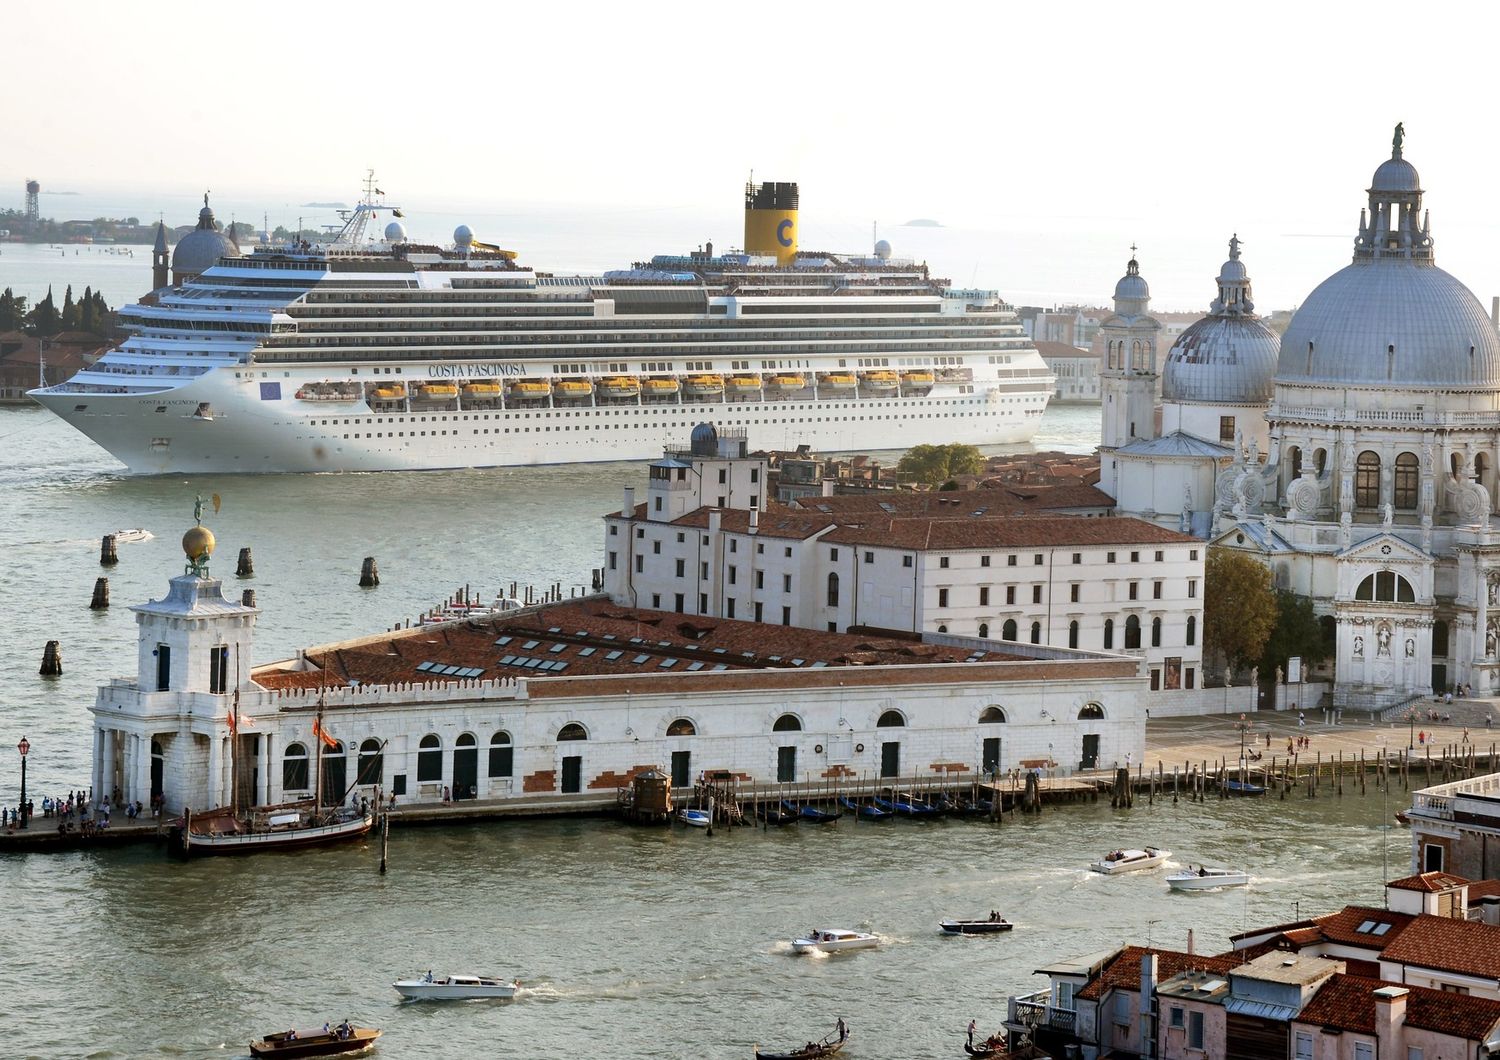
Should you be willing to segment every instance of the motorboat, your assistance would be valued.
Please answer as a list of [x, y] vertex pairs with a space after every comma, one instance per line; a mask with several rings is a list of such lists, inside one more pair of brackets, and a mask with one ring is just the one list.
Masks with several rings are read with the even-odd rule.
[[1148, 846], [1142, 849], [1124, 849], [1112, 851], [1101, 860], [1090, 865], [1091, 870], [1107, 874], [1113, 874], [1154, 868], [1160, 865], [1171, 855], [1170, 851]]
[[874, 934], [846, 929], [818, 929], [803, 937], [795, 938], [792, 942], [792, 949], [798, 953], [820, 951], [828, 953], [877, 947], [880, 939]]
[[153, 539], [155, 535], [146, 529], [137, 527], [118, 529], [111, 533], [117, 543], [124, 542], [138, 542]]
[[945, 934], [964, 935], [991, 934], [1011, 931], [1015, 925], [996, 914], [988, 918], [976, 920], [966, 920], [946, 919], [940, 922], [940, 928]]
[[678, 811], [677, 817], [683, 824], [700, 828], [708, 828], [711, 824], [711, 818], [707, 810], [692, 808], [684, 808]]
[[508, 999], [513, 997], [519, 988], [519, 982], [490, 976], [458, 974], [435, 979], [430, 971], [425, 977], [400, 980], [393, 983], [393, 988], [405, 998], [413, 1000], [453, 1000]]
[[1194, 869], [1190, 868], [1166, 876], [1170, 890], [1201, 890], [1245, 886], [1250, 882], [1250, 875], [1244, 871], [1204, 866]]
[[270, 1034], [249, 1044], [251, 1057], [302, 1058], [338, 1056], [342, 1057], [363, 1056], [373, 1050], [382, 1032], [378, 1029], [354, 1026], [345, 1024], [336, 1029], [311, 1031], [292, 1030]]
[[837, 1054], [848, 1041], [851, 1032], [841, 1018], [834, 1031], [820, 1040], [807, 1042], [804, 1046], [781, 1052], [762, 1052], [756, 1044], [754, 1052], [756, 1060], [812, 1060]]

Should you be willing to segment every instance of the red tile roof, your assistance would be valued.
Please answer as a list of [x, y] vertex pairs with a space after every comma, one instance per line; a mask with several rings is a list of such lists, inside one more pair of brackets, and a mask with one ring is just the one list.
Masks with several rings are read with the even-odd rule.
[[1431, 893], [1435, 893], [1452, 889], [1467, 884], [1468, 880], [1451, 874], [1440, 872], [1427, 872], [1388, 882], [1386, 886], [1391, 888]]
[[[526, 610], [494, 618], [474, 619], [400, 630], [306, 652], [313, 669], [259, 669], [252, 678], [266, 688], [317, 688], [324, 684], [379, 684], [634, 674], [688, 674], [718, 670], [809, 670], [834, 667], [960, 663], [976, 659], [971, 649], [924, 643], [919, 638], [848, 634], [621, 607], [607, 601], [592, 599]], [[483, 670], [481, 674], [440, 674], [416, 668], [423, 664]], [[1021, 658], [992, 650], [975, 661], [1004, 662]], [[537, 663], [566, 664], [564, 669], [540, 668]]]
[[1202, 544], [1197, 538], [1132, 518], [1092, 518], [1035, 516], [1021, 519], [977, 518], [968, 520], [935, 518], [893, 518], [880, 522], [872, 519], [862, 526], [841, 526], [822, 537], [825, 541], [920, 550], [954, 550], [992, 548], [1066, 547], [1083, 545]]
[[1470, 881], [1468, 888], [1468, 900], [1473, 903], [1487, 897], [1500, 896], [1500, 878], [1480, 881]]
[[[1463, 995], [1420, 987], [1407, 986], [1405, 1024], [1416, 1029], [1428, 1030], [1475, 1042], [1484, 1041], [1500, 1021], [1500, 1001], [1473, 995]], [[1296, 1017], [1295, 1021], [1320, 1027], [1370, 1035], [1376, 1034], [1377, 1001], [1374, 990], [1399, 985], [1353, 974], [1336, 974], [1327, 981]]]
[[1415, 918], [1383, 952], [1383, 960], [1490, 979], [1500, 980], [1500, 926], [1423, 914]]
[[1149, 953], [1157, 954], [1157, 979], [1159, 983], [1190, 969], [1226, 974], [1243, 962], [1239, 955], [1214, 956], [1134, 946], [1127, 946], [1103, 968], [1099, 975], [1075, 995], [1084, 1000], [1100, 1000], [1113, 989], [1139, 993], [1141, 957]]
[[[1337, 912], [1314, 918], [1322, 941], [1350, 945], [1382, 951], [1387, 949], [1416, 918], [1412, 915], [1392, 912], [1388, 910], [1369, 907], [1349, 906]], [[1360, 931], [1367, 924], [1372, 926], [1370, 930]], [[1379, 930], [1385, 925], [1390, 925], [1383, 931]]]

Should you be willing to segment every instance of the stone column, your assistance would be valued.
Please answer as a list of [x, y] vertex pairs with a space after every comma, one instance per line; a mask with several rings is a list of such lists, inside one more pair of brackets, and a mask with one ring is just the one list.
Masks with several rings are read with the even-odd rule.
[[133, 791], [134, 769], [135, 757], [137, 749], [137, 739], [135, 735], [121, 730], [118, 737], [120, 744], [120, 781], [119, 785], [123, 802], [133, 801], [134, 796]]
[[95, 801], [96, 807], [107, 796], [111, 798], [111, 805], [116, 772], [116, 732], [112, 728], [103, 731], [103, 750], [100, 783], [96, 786]]
[[1475, 664], [1482, 664], [1488, 659], [1488, 607], [1489, 595], [1488, 570], [1476, 555], [1474, 576], [1476, 596], [1476, 621], [1474, 658]]
[[275, 735], [268, 732], [262, 735], [261, 744], [260, 768], [261, 774], [260, 792], [257, 793], [257, 798], [263, 798], [265, 804], [273, 804], [280, 801], [279, 788], [279, 777], [273, 772], [276, 760], [274, 745]]
[[97, 727], [97, 721], [94, 733], [94, 747], [90, 786], [95, 794], [96, 802], [104, 790], [105, 730]]
[[209, 757], [205, 791], [205, 803], [199, 808], [205, 810], [224, 804], [221, 798], [223, 765], [222, 754], [222, 740], [214, 733], [209, 738]]
[[151, 748], [151, 734], [136, 735], [135, 739], [137, 748], [134, 789], [134, 799], [142, 803], [142, 814], [148, 814], [151, 801], [151, 786], [150, 782], [152, 761]]

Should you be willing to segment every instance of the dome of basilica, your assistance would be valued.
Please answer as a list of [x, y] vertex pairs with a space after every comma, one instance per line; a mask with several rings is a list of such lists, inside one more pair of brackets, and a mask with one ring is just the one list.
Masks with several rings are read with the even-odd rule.
[[1362, 213], [1353, 262], [1321, 283], [1298, 309], [1282, 339], [1276, 378], [1277, 384], [1416, 389], [1465, 389], [1500, 390], [1500, 334], [1476, 296], [1460, 281], [1435, 265], [1430, 227], [1421, 210], [1422, 193], [1415, 168], [1401, 157], [1402, 130], [1398, 127], [1391, 158], [1378, 168], [1369, 191], [1368, 213]]
[[198, 226], [179, 241], [172, 255], [172, 269], [178, 280], [197, 276], [213, 265], [222, 257], [240, 257], [241, 252], [237, 244], [226, 234], [219, 230], [205, 194], [203, 208], [200, 212]]
[[1195, 402], [1217, 404], [1268, 404], [1271, 399], [1279, 347], [1279, 337], [1255, 315], [1248, 274], [1240, 257], [1238, 237], [1230, 239], [1230, 255], [1217, 276], [1219, 293], [1207, 315], [1182, 332], [1169, 352], [1164, 365], [1162, 383], [1162, 402]]

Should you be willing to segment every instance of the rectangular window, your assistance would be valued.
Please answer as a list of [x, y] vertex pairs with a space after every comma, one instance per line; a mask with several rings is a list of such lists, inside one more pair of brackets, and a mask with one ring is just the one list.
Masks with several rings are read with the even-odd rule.
[[731, 538], [729, 542], [729, 551], [733, 553], [737, 552], [737, 539]]
[[1128, 584], [1128, 599], [1133, 601], [1138, 599], [1138, 583], [1133, 581]]
[[1017, 556], [1013, 555], [1007, 556], [1007, 566], [1013, 567], [1017, 565]]
[[763, 621], [763, 601], [755, 601], [754, 606], [754, 621], [758, 623]]
[[789, 593], [792, 591], [792, 578], [791, 574], [783, 574], [783, 593]]
[[[1200, 1050], [1204, 1048], [1204, 1014], [1200, 1011], [1189, 1011], [1188, 1032], [1188, 1047]], [[1299, 1060], [1301, 1056], [1300, 1049], [1300, 1040], [1303, 1036], [1299, 1034]], [[1306, 1060], [1311, 1060], [1310, 1051]]]
[[1233, 443], [1235, 439], [1235, 417], [1231, 416], [1221, 416], [1219, 428], [1220, 438], [1221, 442]]
[[945, 556], [939, 557], [939, 567], [942, 569], [947, 569], [950, 565], [949, 557]]
[[989, 603], [989, 594], [990, 590], [988, 586], [979, 588], [979, 606], [987, 606]]
[[699, 601], [698, 610], [700, 614], [707, 614], [708, 610], [708, 598], [706, 593], [699, 593]]
[[948, 608], [949, 588], [940, 588], [938, 591], [938, 608]]
[[1189, 555], [1189, 559], [1192, 561], [1196, 561], [1198, 558], [1198, 549], [1191, 549]]
[[617, 569], [617, 552], [611, 551], [608, 555], [608, 561], [609, 569], [613, 570]]
[[674, 610], [679, 613], [683, 613], [685, 610], [685, 595], [681, 593], [674, 594], [675, 601]]
[[1081, 553], [1075, 553], [1072, 554], [1072, 563], [1075, 565], [1081, 565], [1082, 561]]
[[1407, 1047], [1407, 1060], [1424, 1060], [1423, 1050], [1419, 1047]]
[[685, 560], [681, 558], [675, 559], [675, 576], [679, 578], [685, 577]]
[[835, 562], [839, 559], [839, 552], [837, 548], [830, 548], [829, 553], [829, 557], [830, 561]]
[[914, 557], [910, 555], [903, 555], [903, 568], [911, 568], [914, 563]]
[[702, 561], [700, 565], [700, 579], [706, 582], [709, 578], [709, 565], [707, 561]]
[[1114, 997], [1114, 1022], [1127, 1025], [1131, 1022], [1130, 1003], [1129, 1005], [1130, 995], [1122, 990], [1116, 990]]
[[1196, 598], [1197, 583], [1196, 579], [1190, 579], [1188, 582], [1188, 598]]
[[157, 675], [156, 690], [162, 692], [170, 689], [170, 646], [160, 642], [155, 650]]
[[638, 553], [635, 557], [635, 569], [636, 573], [643, 573], [644, 556]]
[[727, 480], [727, 469], [722, 468], [718, 470], [718, 484], [725, 484]]
[[872, 564], [874, 559], [873, 552], [867, 550], [864, 554], [864, 563], [868, 564]]
[[1313, 1054], [1313, 1042], [1311, 1033], [1298, 1031], [1295, 1036], [1295, 1060], [1312, 1060]]
[[1181, 1029], [1185, 1027], [1185, 1010], [1179, 1006], [1174, 1006], [1170, 1008], [1169, 1019], [1169, 1026], [1172, 1028]]
[[1107, 552], [1106, 558], [1106, 562], [1112, 564], [1116, 562], [1116, 553], [1112, 551]]
[[508, 743], [501, 745], [492, 742], [489, 749], [488, 776], [492, 778], [512, 777], [513, 773], [513, 747]]
[[764, 589], [764, 570], [757, 570], [755, 573], [755, 586], [757, 590]]
[[1195, 686], [1195, 669], [1191, 667], [1187, 667], [1184, 673], [1184, 687], [1187, 689], [1193, 689]]
[[1163, 584], [1160, 580], [1153, 582], [1153, 599], [1160, 600], [1162, 597]]
[[1044, 554], [1034, 554], [1033, 565], [1039, 566], [1044, 564]]
[[991, 564], [991, 557], [988, 555], [981, 555], [980, 562], [981, 567], [989, 567]]
[[1373, 1060], [1373, 1047], [1372, 1043], [1365, 1041], [1356, 1041], [1354, 1044], [1354, 1060]]
[[726, 617], [733, 620], [736, 616], [736, 602], [735, 598], [728, 598], [726, 601]]
[[1042, 601], [1042, 595], [1043, 587], [1040, 585], [1034, 585], [1032, 588], [1032, 600], [1033, 604], [1040, 604]]
[[782, 626], [791, 626], [791, 608], [784, 605], [782, 609]]
[[652, 610], [660, 610], [660, 594], [652, 594], [652, 601], [651, 606]]
[[227, 677], [228, 648], [226, 644], [210, 648], [210, 692], [214, 694], [222, 694], [228, 690]]
[[1164, 552], [1160, 550], [1156, 550], [1154, 554], [1154, 558], [1157, 563], [1163, 562], [1164, 558]]
[[1077, 583], [1072, 583], [1070, 586], [1070, 601], [1075, 603], [1080, 602], [1081, 585]]
[[1013, 606], [1016, 602], [1016, 591], [1015, 586], [1006, 586], [1006, 604]]
[[1150, 670], [1150, 691], [1159, 691], [1161, 686], [1161, 673], [1159, 669], [1154, 668]]
[[737, 567], [732, 565], [727, 568], [728, 574], [728, 584], [733, 585], [737, 583]]
[[1130, 562], [1135, 563], [1139, 562], [1139, 555], [1140, 555], [1138, 551], [1131, 551], [1130, 556]]

